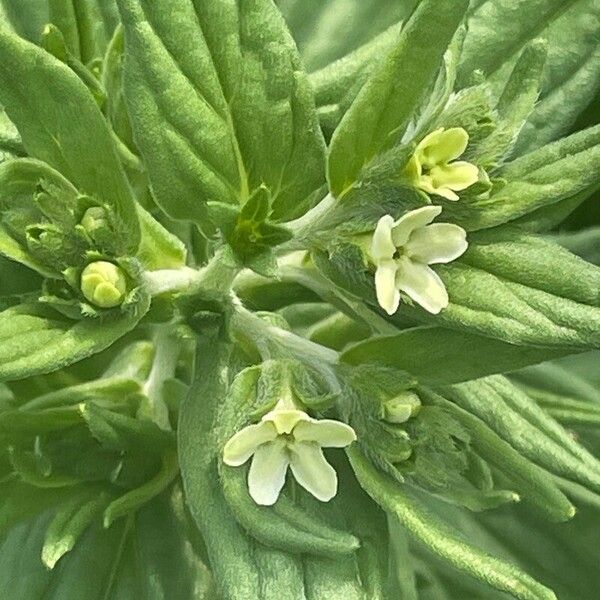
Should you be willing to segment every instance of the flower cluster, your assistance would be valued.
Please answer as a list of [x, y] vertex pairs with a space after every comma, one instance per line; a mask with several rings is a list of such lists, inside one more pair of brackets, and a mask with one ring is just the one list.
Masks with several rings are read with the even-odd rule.
[[[390, 316], [396, 312], [400, 303], [400, 292], [403, 292], [430, 313], [437, 314], [448, 305], [449, 299], [443, 281], [429, 265], [452, 262], [467, 250], [466, 231], [458, 225], [432, 222], [443, 210], [438, 206], [426, 206], [407, 213], [396, 221], [390, 214], [381, 217], [374, 232], [368, 252], [369, 258], [375, 268], [375, 284], [378, 303]], [[464, 153], [468, 143], [468, 134], [463, 128], [445, 129], [441, 128], [427, 135], [418, 145], [408, 164], [406, 171], [413, 185], [429, 194], [434, 194], [450, 200], [458, 200], [457, 192], [465, 189], [477, 181], [479, 172], [476, 166], [464, 161], [453, 161]]]

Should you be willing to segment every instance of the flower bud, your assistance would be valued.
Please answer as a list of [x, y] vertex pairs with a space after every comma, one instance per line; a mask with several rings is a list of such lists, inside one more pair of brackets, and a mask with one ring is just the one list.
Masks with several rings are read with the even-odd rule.
[[416, 414], [420, 408], [421, 404], [420, 400], [416, 393], [406, 391], [384, 403], [384, 419], [390, 423], [403, 423]]
[[125, 276], [122, 270], [114, 264], [106, 261], [98, 261], [90, 264], [84, 269], [81, 275], [81, 290], [86, 299], [97, 306], [104, 308], [109, 308], [117, 306], [122, 302], [127, 290], [127, 284]]
[[107, 216], [106, 211], [103, 207], [95, 206], [87, 209], [84, 214], [80, 222], [81, 226], [89, 233], [107, 225]]

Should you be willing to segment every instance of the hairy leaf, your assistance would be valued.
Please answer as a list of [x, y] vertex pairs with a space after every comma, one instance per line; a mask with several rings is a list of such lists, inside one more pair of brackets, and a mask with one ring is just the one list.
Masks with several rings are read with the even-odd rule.
[[209, 200], [235, 204], [245, 201], [253, 190], [263, 183], [273, 194], [274, 217], [285, 220], [299, 215], [314, 202], [313, 195], [324, 183], [324, 146], [318, 125], [311, 93], [294, 46], [281, 17], [268, 0], [236, 1], [177, 0], [168, 12], [155, 3], [144, 0], [119, 0], [124, 25], [127, 50], [125, 70], [125, 90], [134, 128], [135, 139], [147, 164], [154, 193], [161, 206], [173, 217], [204, 222], [204, 203]]
[[331, 189], [336, 198], [356, 182], [364, 165], [369, 162], [381, 151], [389, 148], [398, 142], [441, 65], [442, 57], [464, 14], [468, 3], [461, 0], [451, 0], [442, 5], [432, 0], [423, 0], [401, 30], [396, 44], [383, 62], [371, 74], [369, 79], [342, 120], [332, 139], [329, 158], [328, 175]]
[[133, 197], [117, 155], [108, 127], [89, 90], [68, 67], [43, 50], [5, 31], [0, 31], [0, 101], [19, 130], [25, 147], [31, 156], [44, 161], [61, 173], [80, 191], [95, 197], [103, 203], [113, 206], [127, 234], [129, 248], [134, 251], [139, 240], [139, 229]]

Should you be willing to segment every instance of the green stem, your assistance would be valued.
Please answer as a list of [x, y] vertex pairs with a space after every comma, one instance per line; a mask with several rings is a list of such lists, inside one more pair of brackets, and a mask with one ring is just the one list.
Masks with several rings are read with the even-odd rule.
[[168, 407], [163, 396], [163, 386], [166, 380], [174, 377], [179, 357], [180, 345], [170, 323], [156, 326], [154, 338], [155, 354], [150, 374], [144, 385], [143, 390], [149, 402], [142, 404], [140, 412], [146, 415], [162, 429], [171, 430]]
[[231, 328], [232, 334], [252, 341], [259, 351], [263, 359], [268, 359], [276, 357], [282, 357], [297, 358], [306, 363], [311, 364], [322, 373], [334, 376], [332, 367], [338, 363], [339, 357], [337, 352], [301, 337], [287, 330], [279, 328], [244, 308], [239, 300], [234, 298], [234, 312], [231, 319]]
[[284, 281], [295, 282], [313, 291], [325, 301], [331, 304], [355, 321], [364, 323], [374, 334], [392, 334], [397, 333], [397, 328], [369, 308], [363, 302], [355, 300], [343, 291], [332, 284], [312, 266], [304, 266], [291, 256], [280, 258], [279, 265], [280, 278]]
[[327, 228], [326, 226], [337, 203], [337, 199], [329, 194], [315, 206], [306, 213], [297, 219], [285, 224], [292, 231], [294, 236], [290, 241], [280, 246], [278, 250], [287, 251], [304, 249], [310, 244], [310, 240], [314, 233]]
[[228, 247], [221, 247], [205, 266], [200, 269], [195, 269], [188, 267], [184, 267], [177, 269], [167, 269], [145, 272], [143, 278], [149, 292], [153, 297], [165, 293], [177, 293], [187, 295], [200, 295], [212, 298], [223, 298], [229, 295], [233, 280], [239, 271], [239, 267]]

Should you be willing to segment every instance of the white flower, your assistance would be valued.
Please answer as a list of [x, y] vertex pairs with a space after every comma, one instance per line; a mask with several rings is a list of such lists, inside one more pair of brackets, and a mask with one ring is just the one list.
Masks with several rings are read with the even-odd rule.
[[428, 265], [450, 262], [463, 254], [468, 246], [465, 230], [455, 224], [442, 223], [430, 224], [441, 212], [441, 207], [427, 206], [408, 212], [395, 222], [392, 216], [386, 215], [379, 220], [371, 242], [370, 253], [371, 259], [376, 267], [375, 282], [378, 303], [390, 315], [395, 313], [400, 303], [400, 292], [404, 292], [427, 311], [437, 314], [448, 305], [448, 295], [442, 280]]
[[285, 402], [280, 402], [273, 410], [263, 416], [260, 423], [251, 425], [236, 433], [225, 445], [223, 455], [224, 463], [230, 466], [239, 466], [245, 463], [252, 457], [248, 478], [249, 493], [257, 504], [270, 506], [275, 503], [285, 482], [286, 473], [289, 466], [298, 483], [319, 500], [325, 502], [334, 497], [337, 492], [337, 476], [335, 471], [325, 458], [322, 451], [324, 447], [344, 448], [356, 440], [356, 434], [350, 426], [341, 422], [327, 419], [317, 420]]
[[457, 191], [461, 191], [474, 184], [478, 179], [478, 167], [468, 162], [455, 160], [465, 152], [469, 139], [468, 133], [462, 128], [457, 127], [446, 130], [442, 128], [436, 130], [425, 136], [417, 146], [415, 152], [407, 166], [406, 171], [414, 186], [430, 194], [434, 194], [450, 200], [458, 200]]

